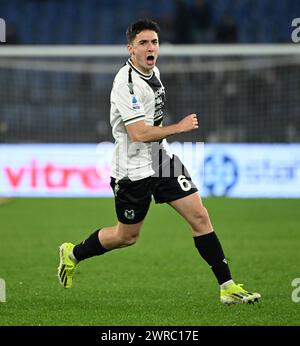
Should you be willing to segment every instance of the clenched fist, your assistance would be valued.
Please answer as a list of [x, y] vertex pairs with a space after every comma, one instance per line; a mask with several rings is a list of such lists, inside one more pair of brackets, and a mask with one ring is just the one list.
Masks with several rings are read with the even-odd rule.
[[197, 115], [194, 113], [184, 117], [183, 119], [178, 122], [178, 127], [179, 125], [180, 132], [188, 132], [198, 128], [199, 127], [198, 124]]

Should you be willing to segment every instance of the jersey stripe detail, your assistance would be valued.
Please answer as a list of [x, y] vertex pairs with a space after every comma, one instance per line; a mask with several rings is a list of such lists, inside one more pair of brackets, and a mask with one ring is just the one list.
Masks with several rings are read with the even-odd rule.
[[138, 119], [146, 118], [145, 117], [145, 115], [140, 115], [138, 116], [124, 120], [124, 124], [127, 125], [134, 120], [134, 122]]
[[134, 95], [133, 87], [132, 76], [132, 68], [129, 68], [128, 73], [128, 83], [129, 91], [131, 95]]

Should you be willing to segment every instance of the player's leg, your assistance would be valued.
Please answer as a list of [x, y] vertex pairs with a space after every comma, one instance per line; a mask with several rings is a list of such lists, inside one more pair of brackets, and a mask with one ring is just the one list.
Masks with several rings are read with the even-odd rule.
[[103, 247], [109, 250], [134, 245], [138, 239], [143, 222], [143, 221], [136, 224], [125, 224], [118, 222], [116, 226], [103, 228], [101, 230], [99, 233], [99, 240]]
[[151, 201], [151, 182], [148, 178], [135, 182], [128, 180], [122, 180], [117, 182], [112, 178], [112, 187], [115, 194], [115, 205], [118, 222], [116, 226], [110, 227], [105, 227], [94, 232], [86, 239], [77, 245], [70, 243], [63, 243], [60, 247], [60, 263], [58, 269], [58, 277], [61, 284], [66, 288], [71, 287], [75, 267], [79, 262], [92, 257], [102, 255], [111, 250], [132, 245], [137, 241], [143, 222], [149, 208]]
[[133, 224], [126, 224], [118, 222], [116, 226], [110, 227], [106, 227], [99, 229], [95, 232], [91, 234], [88, 238], [77, 245], [75, 245], [71, 254], [72, 257], [77, 263], [88, 258], [101, 255], [111, 250], [129, 246], [135, 244], [138, 238], [141, 228], [143, 221]]
[[231, 274], [222, 247], [218, 238], [213, 229], [208, 213], [201, 200], [199, 195], [196, 191], [195, 193], [168, 203], [191, 225], [195, 245], [202, 258], [208, 263], [215, 275], [220, 285], [232, 280]]
[[195, 237], [213, 232], [213, 227], [211, 223], [207, 209], [203, 205], [200, 195], [196, 192], [184, 197], [168, 203], [171, 206], [182, 216], [184, 217], [186, 221], [190, 224], [192, 229], [193, 237]]
[[184, 166], [181, 162], [178, 157], [174, 156], [170, 166], [172, 171], [177, 173], [157, 181], [154, 197], [157, 203], [169, 203], [191, 226], [195, 245], [202, 258], [208, 263], [216, 277], [221, 287], [221, 301], [225, 303], [246, 302], [251, 302], [258, 299], [260, 295], [247, 292], [233, 282], [228, 264], [226, 259], [220, 242], [213, 228], [208, 212], [204, 206], [195, 186], [189, 174]]
[[202, 258], [208, 263], [215, 275], [220, 286], [220, 296], [221, 302], [225, 304], [240, 303], [255, 303], [261, 296], [257, 293], [248, 292], [239, 285], [235, 284], [232, 279], [229, 267], [220, 242], [216, 234], [213, 229], [208, 213], [202, 202], [198, 193], [193, 193], [193, 194], [171, 202], [169, 203], [178, 213], [184, 217], [187, 222], [191, 225], [195, 245]]
[[79, 262], [92, 257], [102, 255], [111, 250], [129, 246], [135, 244], [138, 238], [143, 221], [139, 222], [140, 223], [127, 225], [119, 222], [116, 226], [110, 227], [105, 227], [94, 232], [86, 239], [77, 245], [70, 243], [63, 243], [60, 247], [60, 262], [58, 270], [58, 277], [61, 284], [66, 288], [70, 288], [72, 284], [72, 280], [75, 268]]
[[[172, 160], [170, 166], [170, 177], [157, 178], [156, 188], [154, 192], [154, 198], [157, 203], [167, 203], [173, 207], [191, 226], [195, 245], [203, 259], [210, 265], [220, 285], [231, 280], [232, 280], [229, 268], [220, 243], [214, 231], [207, 211], [202, 202], [197, 189], [184, 166], [176, 155]], [[179, 174], [171, 174], [174, 172], [179, 172]]]

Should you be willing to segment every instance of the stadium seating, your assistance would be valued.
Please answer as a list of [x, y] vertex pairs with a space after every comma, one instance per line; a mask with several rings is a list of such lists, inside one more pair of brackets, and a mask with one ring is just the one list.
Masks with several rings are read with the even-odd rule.
[[[175, 15], [176, 4], [175, 0], [153, 1], [139, 1], [129, 0], [125, 1], [117, 0], [112, 1], [106, 0], [91, 0], [87, 1], [83, 0], [74, 1], [70, 0], [47, 0], [43, 1], [33, 0], [24, 1], [20, 0], [0, 1], [0, 14], [9, 23], [15, 24], [21, 44], [124, 44], [124, 32], [128, 23], [137, 19], [148, 15], [158, 20]], [[242, 0], [238, 1], [230, 0], [207, 1], [212, 11], [214, 25], [216, 25], [225, 14], [231, 15], [237, 24], [239, 36], [239, 42], [246, 43], [252, 42], [263, 43], [286, 42], [290, 40], [289, 28], [292, 19], [299, 11], [299, 5], [298, 1], [288, 0], [284, 1], [280, 0]], [[185, 0], [186, 5], [191, 5], [193, 0]]]
[[[30, 74], [18, 69], [9, 72], [0, 68], [0, 79], [7, 90], [2, 96], [0, 124], [4, 129], [0, 141], [15, 141], [17, 133], [19, 140], [30, 141], [75, 141], [90, 142], [107, 139], [110, 135], [109, 116], [109, 94], [111, 79], [99, 74], [90, 75], [89, 80], [79, 73], [72, 74], [41, 71]], [[128, 23], [145, 16], [149, 16], [157, 20], [163, 25], [164, 18], [174, 18], [176, 14], [176, 2], [172, 0], [157, 1], [111, 0], [46, 0], [42, 1], [34, 0], [12, 0], [8, 1], [0, 1], [0, 16], [6, 20], [7, 24], [16, 26], [19, 44], [125, 44], [125, 31]], [[208, 2], [212, 12], [212, 22], [215, 27], [224, 15], [228, 14], [235, 20], [238, 30], [238, 43], [267, 43], [290, 42], [290, 24], [292, 19], [299, 11], [299, 2], [291, 0], [239, 0], [214, 0]], [[187, 100], [187, 104], [200, 102], [203, 111], [209, 113], [205, 108], [206, 103], [213, 107], [215, 94], [224, 89], [230, 82], [208, 79], [205, 90], [200, 95], [191, 93], [191, 100]], [[185, 106], [176, 95], [175, 84], [165, 76], [164, 84], [169, 87], [168, 92], [174, 102], [167, 106], [171, 114], [180, 114], [185, 111]], [[239, 105], [244, 105], [247, 100], [244, 96], [242, 101], [237, 99], [233, 102], [224, 97], [224, 108], [228, 104], [228, 115], [234, 110], [237, 114], [245, 112]], [[249, 127], [250, 134], [235, 139], [242, 141], [258, 141]], [[186, 80], [178, 80], [179, 85], [189, 85], [190, 75], [178, 77]], [[214, 119], [207, 117], [206, 127], [209, 132], [214, 125]], [[225, 117], [229, 122], [242, 134], [239, 123]], [[248, 82], [254, 84], [251, 93], [255, 96], [256, 84], [261, 85], [262, 81]], [[84, 102], [90, 102], [89, 112], [84, 112]], [[248, 109], [258, 115], [263, 114], [263, 108], [256, 110]], [[286, 137], [278, 137], [269, 140], [288, 141]], [[211, 109], [212, 113], [216, 117], [220, 109]], [[268, 114], [275, 114], [279, 108], [275, 111], [267, 109]], [[191, 5], [194, 0], [185, 0], [186, 5]], [[291, 109], [290, 114], [298, 113], [298, 109]], [[38, 134], [37, 138], [32, 138], [32, 133]], [[291, 89], [283, 88], [282, 94]], [[45, 109], [45, 104], [54, 105]], [[294, 75], [295, 71], [290, 71], [289, 76]], [[283, 99], [290, 100], [289, 94]], [[29, 91], [27, 85], [32, 85]], [[85, 127], [80, 126], [84, 121]]]

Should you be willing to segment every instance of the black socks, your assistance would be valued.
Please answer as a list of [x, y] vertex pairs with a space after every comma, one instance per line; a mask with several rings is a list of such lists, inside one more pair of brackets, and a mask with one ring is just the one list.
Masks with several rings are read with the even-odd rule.
[[221, 245], [215, 233], [216, 232], [212, 232], [207, 234], [195, 237], [194, 238], [195, 245], [199, 253], [205, 261], [209, 264], [217, 279], [220, 285], [227, 281], [232, 279], [230, 271]]
[[[217, 279], [220, 285], [227, 281], [232, 279], [230, 271], [221, 245], [214, 231], [207, 234], [195, 237], [194, 238], [195, 245], [199, 253], [204, 260], [209, 264]], [[73, 250], [73, 254], [76, 260], [79, 262], [83, 260], [94, 256], [98, 256], [110, 251], [102, 246], [102, 244], [100, 243], [98, 235], [100, 230], [93, 233], [85, 240], [79, 244], [76, 245]]]
[[92, 234], [85, 240], [73, 248], [73, 254], [75, 258], [78, 262], [91, 257], [101, 255], [110, 250], [105, 249], [100, 242], [98, 236], [98, 234], [100, 230], [98, 229], [97, 231]]

